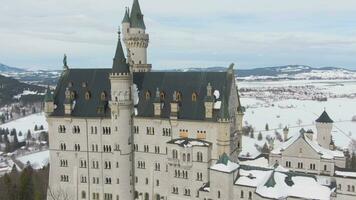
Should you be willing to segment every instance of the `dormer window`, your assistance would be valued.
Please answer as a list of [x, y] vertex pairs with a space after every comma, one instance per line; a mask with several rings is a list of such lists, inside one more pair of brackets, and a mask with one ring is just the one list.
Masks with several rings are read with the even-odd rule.
[[101, 101], [105, 101], [106, 99], [106, 93], [104, 92], [102, 92], [100, 97], [101, 99]]
[[182, 101], [182, 96], [181, 92], [176, 92], [176, 101], [180, 101], [178, 102]]
[[85, 99], [88, 100], [91, 98], [91, 94], [88, 90], [85, 94]]
[[87, 87], [87, 82], [82, 82], [82, 87], [85, 88]]
[[195, 102], [197, 101], [197, 94], [198, 93], [194, 92], [192, 94], [192, 101]]
[[165, 94], [162, 90], [160, 93], [160, 100], [163, 101], [165, 100]]
[[68, 84], [68, 87], [73, 87], [73, 82], [70, 81]]
[[151, 95], [152, 94], [148, 91], [146, 91], [145, 95], [145, 99], [148, 100], [150, 99]]
[[70, 96], [70, 97], [72, 100], [76, 98], [76, 92], [75, 91], [71, 91]]

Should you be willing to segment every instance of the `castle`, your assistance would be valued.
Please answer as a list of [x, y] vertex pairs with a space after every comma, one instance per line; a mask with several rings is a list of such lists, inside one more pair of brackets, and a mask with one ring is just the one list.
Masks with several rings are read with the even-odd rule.
[[[256, 167], [239, 164], [238, 157], [242, 147], [242, 134], [243, 108], [240, 102], [232, 64], [225, 72], [152, 72], [147, 60], [147, 51], [149, 39], [138, 0], [134, 0], [131, 10], [126, 9], [122, 25], [122, 37], [120, 30], [112, 68], [101, 69], [70, 69], [65, 60], [63, 71], [54, 93], [48, 90], [45, 96], [45, 110], [49, 127], [50, 161], [50, 171], [48, 193], [48, 200], [131, 200], [138, 199], [142, 200], [225, 199], [319, 199], [330, 198], [336, 195], [335, 188], [331, 183], [320, 183], [314, 175], [295, 172], [282, 165], [284, 157], [279, 152], [271, 153], [271, 157], [276, 160], [269, 168]], [[305, 187], [304, 183], [311, 184], [315, 192], [297, 192]], [[327, 177], [330, 177], [335, 168], [341, 170], [342, 158], [331, 170]], [[124, 43], [127, 57], [126, 59], [121, 39]], [[346, 196], [352, 194], [350, 185], [350, 192], [345, 192]], [[275, 190], [282, 188], [281, 193]]]

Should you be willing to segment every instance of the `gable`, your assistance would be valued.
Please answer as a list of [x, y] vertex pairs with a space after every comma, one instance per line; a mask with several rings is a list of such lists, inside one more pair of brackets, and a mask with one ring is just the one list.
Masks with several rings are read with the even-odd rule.
[[297, 140], [283, 151], [282, 152], [282, 156], [289, 156], [294, 157], [296, 156], [308, 158], [320, 159], [320, 157], [321, 155], [313, 148], [307, 143], [303, 137], [299, 137]]

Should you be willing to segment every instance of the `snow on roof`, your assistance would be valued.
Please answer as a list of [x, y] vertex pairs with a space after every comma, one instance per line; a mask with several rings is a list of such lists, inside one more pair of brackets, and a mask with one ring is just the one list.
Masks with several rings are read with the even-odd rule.
[[266, 176], [270, 176], [270, 175], [272, 172], [272, 170], [267, 171], [261, 170], [246, 170], [240, 169], [239, 174], [240, 172], [240, 177], [236, 180], [235, 184], [240, 185], [253, 187], [257, 187], [259, 183], [261, 183]]
[[243, 161], [240, 160], [239, 164], [244, 165], [252, 166], [267, 167], [269, 166], [268, 161], [265, 157], [261, 157], [253, 160], [249, 160]]
[[351, 177], [356, 178], [356, 172], [342, 171], [335, 171], [335, 175], [345, 177]]
[[228, 161], [226, 165], [223, 163], [218, 163], [214, 165], [211, 166], [210, 169], [218, 171], [225, 172], [229, 173], [235, 171], [237, 168], [238, 170], [239, 165], [236, 163], [229, 161]]
[[[329, 199], [332, 191], [326, 186], [320, 185], [314, 177], [293, 175], [294, 176], [290, 176], [285, 173], [275, 171], [270, 174], [270, 176], [265, 176], [263, 181], [257, 186], [256, 191], [261, 196], [269, 198], [278, 199], [289, 197], [296, 197], [310, 199]], [[274, 181], [274, 185], [272, 186], [267, 183], [272, 177]], [[285, 181], [289, 179], [289, 184]]]
[[49, 151], [47, 150], [45, 151], [43, 151], [34, 153], [24, 156], [16, 158], [18, 160], [22, 163], [25, 164], [27, 164], [28, 161], [34, 169], [40, 169], [48, 164], [49, 160]]
[[274, 166], [274, 169], [254, 167], [244, 166], [242, 165], [239, 170], [239, 175], [234, 184], [251, 187], [256, 187], [256, 193], [264, 197], [274, 199], [280, 199], [290, 197], [294, 197], [310, 199], [329, 199], [332, 191], [329, 187], [321, 185], [314, 176], [308, 175], [301, 175], [296, 173], [292, 173], [280, 166]]
[[246, 158], [253, 159], [259, 156], [262, 153], [256, 148], [256, 144], [257, 145], [261, 147], [264, 145], [265, 141], [261, 140], [261, 141], [256, 140], [258, 139], [251, 138], [247, 136], [242, 136], [242, 141], [243, 145], [242, 146], [242, 150], [240, 154], [239, 155], [240, 158]]
[[333, 159], [337, 157], [339, 158], [343, 158], [344, 156], [343, 152], [337, 150], [333, 151], [322, 147], [315, 141], [310, 140], [309, 138], [304, 136], [304, 133], [298, 133], [290, 138], [279, 147], [271, 151], [272, 154], [279, 154], [290, 146], [295, 142], [300, 139], [304, 139], [317, 153], [321, 154], [321, 157], [325, 159]]
[[225, 152], [223, 155], [222, 154], [216, 164], [210, 167], [210, 169], [218, 171], [225, 172], [229, 173], [235, 171], [240, 166], [237, 163], [231, 162], [227, 154]]

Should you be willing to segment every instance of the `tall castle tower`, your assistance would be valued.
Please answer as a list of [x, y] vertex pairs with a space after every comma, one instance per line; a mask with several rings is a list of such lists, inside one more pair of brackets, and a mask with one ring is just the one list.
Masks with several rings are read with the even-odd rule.
[[332, 137], [331, 133], [333, 126], [333, 121], [329, 116], [325, 110], [321, 115], [316, 121], [317, 135], [317, 141], [319, 145], [327, 149], [329, 149], [331, 144], [332, 144]]
[[122, 24], [123, 39], [125, 43], [127, 49], [127, 53], [130, 66], [132, 68], [132, 72], [147, 72], [151, 71], [151, 64], [147, 64], [147, 49], [149, 42], [149, 35], [145, 33], [146, 28], [143, 17], [138, 0], [134, 0], [131, 11], [131, 14], [129, 10], [130, 9], [126, 9], [125, 15]]
[[132, 116], [133, 102], [131, 96], [132, 75], [128, 64], [126, 61], [121, 43], [120, 32], [119, 33], [118, 43], [113, 63], [112, 70], [110, 74], [111, 96], [111, 100], [109, 103], [111, 110], [111, 120], [112, 130], [114, 130], [115, 138], [118, 143], [117, 150], [119, 155], [117, 155], [120, 165], [118, 173], [120, 182], [125, 183], [118, 187], [117, 188], [120, 198], [131, 200], [133, 199], [133, 165], [132, 161], [133, 157], [132, 147], [133, 139], [131, 134], [132, 132]]

